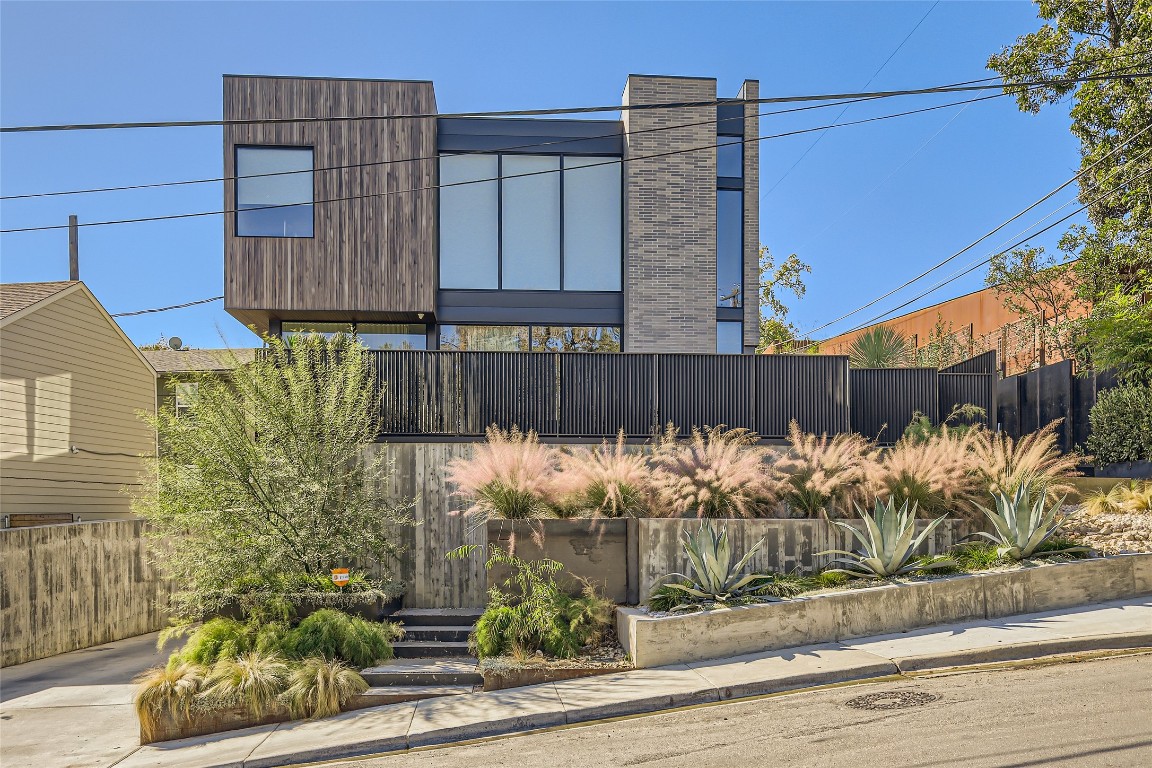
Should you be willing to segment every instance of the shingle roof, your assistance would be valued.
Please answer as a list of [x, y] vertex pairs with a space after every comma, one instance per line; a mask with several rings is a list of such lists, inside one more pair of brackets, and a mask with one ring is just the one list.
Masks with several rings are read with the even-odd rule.
[[189, 349], [187, 350], [141, 350], [144, 356], [158, 373], [177, 372], [194, 372], [230, 370], [235, 367], [235, 362], [242, 364], [250, 362], [255, 358], [256, 349]]
[[14, 283], [0, 284], [0, 318], [5, 318], [59, 292], [77, 283], [72, 281]]

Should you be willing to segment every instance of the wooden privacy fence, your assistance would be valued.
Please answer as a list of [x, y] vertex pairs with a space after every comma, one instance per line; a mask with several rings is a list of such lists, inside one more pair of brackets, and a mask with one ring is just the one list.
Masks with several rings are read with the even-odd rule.
[[645, 437], [670, 422], [685, 430], [695, 426], [723, 424], [749, 428], [770, 439], [784, 438], [793, 419], [806, 431], [831, 434], [853, 430], [889, 443], [897, 439], [917, 410], [935, 421], [948, 414], [953, 404], [972, 402], [992, 413], [995, 375], [995, 352], [966, 362], [963, 370], [907, 369], [849, 370], [847, 357], [806, 355], [591, 354], [512, 352], [374, 351], [377, 384], [383, 389], [383, 439], [391, 440], [429, 436], [448, 438], [480, 437], [489, 425], [535, 429], [542, 437], [579, 439], [613, 437], [621, 428], [630, 438]]

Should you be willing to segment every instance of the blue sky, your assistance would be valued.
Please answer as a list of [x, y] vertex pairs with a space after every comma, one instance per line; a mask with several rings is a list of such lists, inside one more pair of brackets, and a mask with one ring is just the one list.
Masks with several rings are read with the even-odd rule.
[[[1031, 2], [1007, 2], [606, 3], [14, 2], [0, 3], [0, 122], [4, 125], [220, 118], [221, 75], [228, 73], [434, 80], [440, 111], [542, 108], [618, 103], [627, 73], [715, 76], [721, 95], [735, 95], [743, 78], [760, 79], [762, 96], [855, 91], [919, 87], [984, 78], [987, 56], [1039, 26]], [[864, 304], [976, 239], [1074, 174], [1080, 161], [1065, 105], [1027, 116], [1006, 98], [831, 131], [786, 175], [819, 133], [761, 142], [761, 240], [779, 257], [795, 252], [812, 266], [808, 296], [794, 305], [793, 320], [809, 330]], [[220, 128], [168, 129], [5, 135], [0, 146], [0, 185], [3, 195], [222, 176]], [[222, 217], [81, 229], [81, 276], [112, 313], [174, 304], [222, 294]], [[64, 224], [71, 212], [88, 221], [222, 209], [222, 185], [214, 183], [160, 190], [3, 202], [2, 228]], [[194, 346], [248, 345], [256, 339], [216, 304], [122, 320], [125, 331], [140, 344], [176, 334]], [[53, 232], [2, 235], [0, 276], [5, 282], [67, 279], [67, 233]], [[819, 334], [844, 330], [910, 298], [933, 282], [1011, 242], [1009, 238], [1076, 196], [1074, 187], [921, 283]], [[968, 98], [954, 95], [892, 99], [848, 108], [842, 122]], [[761, 119], [761, 135], [832, 123], [839, 107]], [[919, 306], [982, 287], [983, 269], [940, 290]], [[878, 74], [874, 74], [922, 18], [922, 24]], [[1051, 245], [1063, 227], [1033, 242]], [[1069, 204], [1045, 223], [1073, 210]]]

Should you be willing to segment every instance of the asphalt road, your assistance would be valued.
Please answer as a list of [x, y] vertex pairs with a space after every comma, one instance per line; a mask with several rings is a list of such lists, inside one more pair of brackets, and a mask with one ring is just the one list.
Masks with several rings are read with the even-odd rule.
[[[346, 768], [466, 768], [501, 766], [563, 768], [610, 766], [644, 766], [648, 768], [701, 768], [712, 766], [755, 768], [882, 766], [886, 768], [1030, 768], [1034, 766], [1152, 766], [1152, 654], [1064, 664], [936, 676], [905, 681], [860, 685], [708, 707], [502, 739], [484, 743], [329, 764]], [[856, 697], [895, 693], [928, 695], [899, 697], [911, 706], [895, 709], [859, 709], [848, 705]], [[877, 704], [891, 703], [893, 697], [883, 696]], [[931, 700], [915, 704], [910, 698]]]

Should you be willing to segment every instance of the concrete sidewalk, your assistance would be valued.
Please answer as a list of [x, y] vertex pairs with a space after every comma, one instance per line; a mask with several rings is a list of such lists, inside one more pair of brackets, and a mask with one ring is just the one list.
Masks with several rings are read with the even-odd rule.
[[[814, 686], [885, 677], [907, 672], [1107, 649], [1152, 647], [1152, 598], [1140, 598], [1053, 612], [924, 629], [911, 632], [684, 665], [656, 668], [481, 694], [390, 705], [346, 713], [330, 719], [273, 725], [142, 747], [116, 763], [117, 768], [241, 766], [251, 768], [351, 757], [458, 741], [808, 688]], [[19, 699], [3, 706], [20, 705]]]

